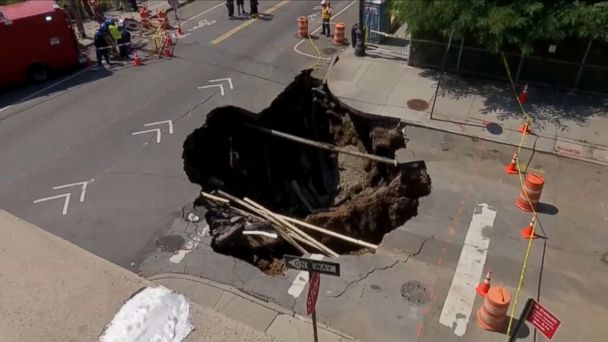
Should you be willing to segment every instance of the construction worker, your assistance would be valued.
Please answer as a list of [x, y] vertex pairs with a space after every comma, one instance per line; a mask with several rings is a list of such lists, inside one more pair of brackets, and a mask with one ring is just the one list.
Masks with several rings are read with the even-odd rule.
[[254, 18], [259, 18], [258, 9], [258, 0], [250, 0], [250, 9], [251, 17]]
[[130, 50], [131, 42], [131, 34], [124, 24], [123, 24], [120, 29], [121, 37], [119, 49], [121, 58], [129, 60], [128, 59], [130, 58], [131, 48]]
[[94, 39], [94, 45], [96, 49], [96, 57], [98, 65], [101, 66], [103, 57], [106, 61], [109, 66], [110, 65], [109, 54], [109, 47], [107, 44], [105, 37], [105, 33], [100, 28], [95, 32]]
[[329, 4], [329, 2], [325, 1], [322, 4], [322, 8], [321, 12], [322, 18], [322, 34], [324, 34], [328, 37], [330, 37], [330, 22], [331, 20], [332, 10]]

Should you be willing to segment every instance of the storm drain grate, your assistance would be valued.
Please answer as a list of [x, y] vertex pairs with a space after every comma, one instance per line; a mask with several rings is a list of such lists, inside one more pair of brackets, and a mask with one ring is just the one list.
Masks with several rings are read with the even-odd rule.
[[427, 304], [429, 299], [428, 291], [424, 284], [418, 281], [414, 280], [415, 281], [409, 281], [403, 284], [401, 288], [401, 294], [405, 301], [410, 304], [419, 306]]
[[427, 109], [429, 107], [429, 103], [426, 101], [422, 99], [412, 99], [407, 101], [407, 107], [414, 110], [418, 111], [422, 111]]

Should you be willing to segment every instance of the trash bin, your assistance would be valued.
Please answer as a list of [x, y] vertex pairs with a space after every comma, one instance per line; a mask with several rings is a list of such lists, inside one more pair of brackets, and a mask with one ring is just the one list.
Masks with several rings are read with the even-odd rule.
[[383, 43], [387, 37], [379, 33], [390, 34], [390, 14], [388, 0], [364, 0], [364, 11], [363, 15], [364, 23], [368, 30], [368, 41], [372, 43]]

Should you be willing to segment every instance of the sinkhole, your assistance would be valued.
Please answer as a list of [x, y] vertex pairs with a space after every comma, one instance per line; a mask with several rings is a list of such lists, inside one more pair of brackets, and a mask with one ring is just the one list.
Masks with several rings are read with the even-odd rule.
[[[312, 77], [310, 70], [303, 70], [268, 107], [258, 114], [233, 106], [218, 107], [209, 112], [205, 124], [190, 134], [183, 144], [183, 167], [190, 181], [199, 185], [202, 191], [217, 197], [227, 194], [236, 199], [248, 199], [275, 213], [372, 244], [380, 244], [384, 235], [417, 215], [418, 199], [431, 193], [431, 182], [424, 161], [409, 161], [393, 163], [397, 150], [406, 148], [405, 129], [398, 119], [371, 116], [342, 107], [320, 80]], [[284, 254], [302, 255], [304, 250], [313, 253], [320, 253], [312, 244], [300, 244], [301, 249], [294, 247], [288, 234], [277, 232], [277, 222], [262, 215], [248, 215], [252, 211], [234, 201], [228, 203], [201, 195], [194, 202], [195, 207], [204, 207], [205, 218], [210, 227], [211, 247], [217, 252], [233, 256], [254, 264], [267, 274], [283, 273], [282, 258]], [[338, 254], [364, 254], [375, 250], [298, 225], [300, 229], [324, 246]]]

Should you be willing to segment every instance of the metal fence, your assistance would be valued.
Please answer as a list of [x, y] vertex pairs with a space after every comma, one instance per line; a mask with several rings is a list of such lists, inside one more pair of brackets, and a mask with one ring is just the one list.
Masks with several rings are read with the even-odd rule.
[[[555, 45], [550, 49], [551, 44], [542, 44], [531, 56], [524, 56], [514, 53], [505, 53], [509, 66], [510, 71], [516, 82], [525, 82], [581, 91], [608, 94], [608, 57], [608, 44], [595, 41], [590, 41], [583, 44], [583, 48], [565, 45]], [[492, 53], [482, 48], [467, 46], [464, 39], [454, 39], [447, 53], [446, 70], [458, 73], [504, 79], [507, 75], [500, 55]], [[411, 39], [409, 45], [408, 64], [416, 67], [435, 68], [441, 68], [443, 56], [446, 52], [447, 42], [441, 42], [429, 40]]]
[[[558, 45], [547, 43], [538, 45], [534, 53], [528, 56], [515, 53], [505, 53], [511, 74], [516, 82], [524, 82], [592, 93], [608, 94], [608, 43], [596, 41], [584, 41], [576, 39], [570, 39]], [[407, 59], [409, 65], [424, 68], [441, 68], [442, 62], [448, 42], [442, 41], [407, 38], [368, 29], [366, 36], [371, 51]], [[463, 38], [455, 38], [450, 45], [447, 55], [445, 68], [447, 71], [484, 77], [503, 79], [507, 77], [501, 56], [479, 47], [467, 46]]]

